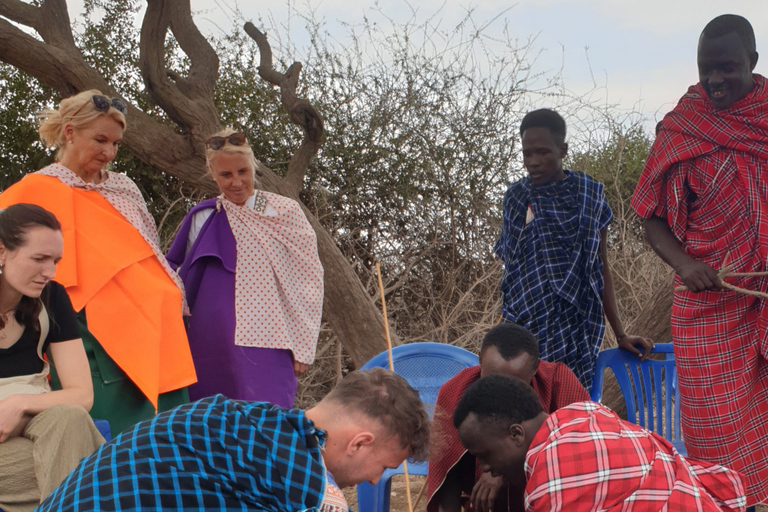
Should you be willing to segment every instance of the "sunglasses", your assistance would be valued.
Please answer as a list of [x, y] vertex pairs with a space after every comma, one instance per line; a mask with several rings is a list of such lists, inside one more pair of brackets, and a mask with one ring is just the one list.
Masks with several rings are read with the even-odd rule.
[[226, 137], [218, 136], [214, 136], [208, 139], [207, 144], [213, 151], [221, 149], [228, 141], [230, 145], [238, 146], [243, 146], [246, 142], [246, 135], [242, 132], [235, 132]]
[[93, 95], [91, 99], [93, 103], [95, 108], [100, 111], [105, 113], [109, 111], [110, 107], [113, 107], [122, 113], [122, 114], [127, 115], [127, 107], [125, 103], [120, 99], [116, 97], [110, 99], [105, 96], [101, 95]]

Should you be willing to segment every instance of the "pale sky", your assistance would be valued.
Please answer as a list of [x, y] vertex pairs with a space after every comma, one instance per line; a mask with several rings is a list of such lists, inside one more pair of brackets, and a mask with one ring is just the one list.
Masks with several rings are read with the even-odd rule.
[[[732, 0], [728, 2], [708, 0], [520, 0], [515, 3], [498, 0], [413, 0], [409, 3], [399, 0], [381, 0], [377, 5], [388, 17], [403, 21], [409, 20], [413, 7], [417, 19], [422, 21], [434, 15], [446, 29], [452, 28], [472, 8], [474, 20], [480, 24], [491, 22], [485, 33], [491, 36], [500, 33], [506, 23], [515, 37], [523, 41], [535, 36], [534, 47], [542, 52], [536, 64], [537, 70], [554, 72], [562, 66], [565, 86], [579, 95], [593, 89], [593, 75], [607, 102], [628, 110], [641, 110], [651, 122], [670, 110], [688, 87], [697, 81], [695, 56], [698, 36], [708, 21], [720, 14], [733, 13], [745, 16], [755, 27], [758, 53], [763, 51], [755, 72], [768, 74], [768, 0]], [[281, 34], [300, 44], [306, 33], [303, 20], [289, 13], [296, 10], [304, 12], [313, 11], [316, 18], [324, 22], [326, 30], [343, 45], [346, 33], [342, 23], [358, 23], [366, 16], [376, 19], [373, 0], [212, 0], [191, 0], [197, 24], [205, 34], [220, 35], [240, 23], [233, 14], [234, 7], [246, 18], [258, 23], [258, 17], [271, 18], [288, 28], [289, 34]], [[82, 9], [82, 0], [69, 0], [70, 14], [73, 18]]]

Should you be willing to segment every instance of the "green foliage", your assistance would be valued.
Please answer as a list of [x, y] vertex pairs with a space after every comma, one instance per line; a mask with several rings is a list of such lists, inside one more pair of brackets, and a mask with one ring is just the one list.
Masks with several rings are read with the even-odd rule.
[[627, 236], [609, 238], [609, 244], [616, 244], [641, 241], [643, 234], [641, 223], [634, 214], [630, 206], [631, 197], [637, 184], [653, 140], [639, 122], [628, 125], [613, 125], [604, 140], [594, 143], [583, 151], [573, 151], [569, 158], [569, 163], [573, 169], [582, 171], [601, 181], [605, 186], [606, 196], [615, 218], [611, 228], [612, 232], [625, 231]]
[[40, 168], [54, 161], [52, 153], [45, 148], [38, 135], [34, 115], [38, 112], [51, 105], [52, 91], [44, 87], [24, 73], [9, 65], [0, 62], [0, 101], [3, 106], [0, 110], [0, 180], [0, 190], [3, 190], [17, 181], [30, 170]]

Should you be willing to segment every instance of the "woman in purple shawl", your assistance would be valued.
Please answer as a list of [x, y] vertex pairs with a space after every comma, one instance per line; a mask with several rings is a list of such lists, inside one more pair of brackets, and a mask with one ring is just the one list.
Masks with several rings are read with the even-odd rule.
[[313, 362], [320, 325], [323, 293], [323, 270], [319, 260], [315, 234], [298, 203], [285, 197], [254, 188], [256, 161], [243, 133], [226, 129], [208, 139], [206, 155], [208, 169], [222, 193], [219, 197], [201, 202], [187, 214], [167, 255], [168, 260], [184, 281], [191, 314], [187, 330], [198, 380], [188, 391], [192, 400], [219, 393], [234, 399], [271, 402], [285, 408], [292, 407], [295, 396], [298, 376]]

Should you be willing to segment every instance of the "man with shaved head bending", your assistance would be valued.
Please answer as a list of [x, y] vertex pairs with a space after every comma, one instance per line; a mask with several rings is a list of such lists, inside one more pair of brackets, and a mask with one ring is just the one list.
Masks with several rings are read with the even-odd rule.
[[[657, 254], [675, 270], [677, 286], [672, 309], [672, 332], [679, 377], [683, 431], [689, 456], [731, 467], [745, 476], [749, 505], [768, 499], [768, 421], [768, 308], [764, 299], [725, 288], [717, 271], [728, 264], [736, 274], [768, 271], [768, 195], [765, 176], [768, 172], [768, 86], [764, 77], [753, 73], [758, 60], [754, 32], [749, 22], [741, 16], [725, 15], [713, 19], [704, 29], [698, 41], [697, 61], [700, 82], [690, 88], [675, 108], [658, 125], [656, 139], [631, 203], [645, 224], [647, 238]], [[768, 291], [768, 277], [753, 274], [724, 277], [726, 283], [748, 290]]]

